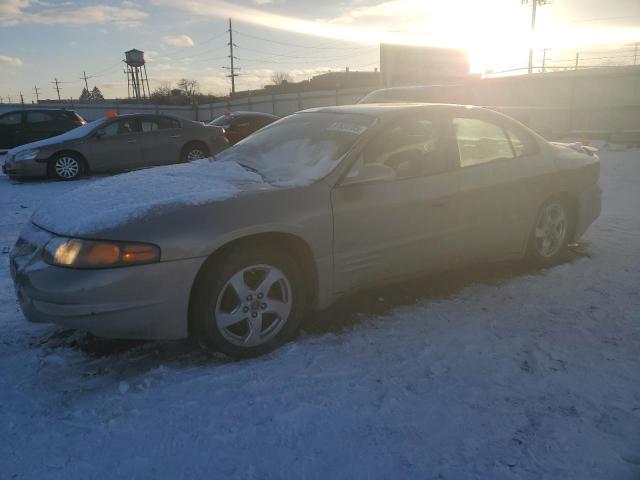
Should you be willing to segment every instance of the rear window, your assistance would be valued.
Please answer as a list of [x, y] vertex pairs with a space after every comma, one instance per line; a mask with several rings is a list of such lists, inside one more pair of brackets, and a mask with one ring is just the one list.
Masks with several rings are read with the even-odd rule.
[[208, 124], [214, 126], [225, 127], [229, 125], [233, 117], [230, 115], [222, 115], [211, 122]]

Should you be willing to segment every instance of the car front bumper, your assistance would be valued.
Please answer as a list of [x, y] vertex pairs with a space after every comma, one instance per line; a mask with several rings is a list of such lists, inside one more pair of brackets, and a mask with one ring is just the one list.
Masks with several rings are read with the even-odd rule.
[[7, 159], [2, 166], [2, 171], [6, 176], [27, 177], [39, 178], [39, 177], [47, 177], [47, 165], [45, 162], [36, 160], [24, 160], [16, 161], [11, 159]]
[[189, 299], [192, 285], [203, 259], [198, 258], [119, 268], [84, 270], [58, 267], [47, 264], [41, 258], [41, 250], [52, 235], [30, 224], [24, 231], [11, 254], [10, 265], [18, 301], [27, 319], [36, 323], [53, 323], [90, 332], [103, 337], [150, 339], [178, 339], [188, 336], [188, 313]]

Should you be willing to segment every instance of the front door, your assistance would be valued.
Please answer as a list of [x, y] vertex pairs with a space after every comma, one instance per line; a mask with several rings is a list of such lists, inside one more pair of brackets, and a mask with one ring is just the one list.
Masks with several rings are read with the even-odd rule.
[[456, 235], [456, 196], [458, 188], [455, 164], [442, 138], [441, 123], [437, 118], [414, 118], [387, 128], [365, 147], [342, 182], [331, 192], [334, 224], [334, 277], [335, 293], [339, 294], [360, 287], [389, 281], [422, 272], [442, 270], [449, 267], [451, 241]]
[[135, 169], [144, 165], [141, 149], [141, 135], [139, 120], [135, 117], [125, 117], [114, 120], [98, 130], [98, 134], [89, 139], [83, 147], [82, 152], [86, 157], [93, 172], [100, 172]]

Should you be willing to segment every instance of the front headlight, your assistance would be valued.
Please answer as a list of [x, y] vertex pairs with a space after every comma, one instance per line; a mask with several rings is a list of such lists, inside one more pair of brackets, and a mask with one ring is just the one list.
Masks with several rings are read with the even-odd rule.
[[107, 268], [120, 267], [158, 262], [160, 258], [160, 248], [151, 244], [87, 240], [68, 238], [54, 238], [45, 245], [43, 257], [46, 262], [53, 265], [64, 267], [84, 269]]
[[25, 150], [20, 152], [16, 154], [15, 159], [16, 160], [32, 160], [36, 158], [40, 150], [36, 149], [31, 149], [29, 150]]

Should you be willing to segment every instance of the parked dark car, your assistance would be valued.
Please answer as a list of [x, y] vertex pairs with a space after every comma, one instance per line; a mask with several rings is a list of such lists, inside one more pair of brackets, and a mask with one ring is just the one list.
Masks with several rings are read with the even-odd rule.
[[72, 110], [56, 109], [26, 109], [7, 112], [0, 116], [0, 150], [7, 150], [11, 148], [62, 134], [87, 123], [78, 113]]
[[105, 117], [58, 136], [12, 149], [7, 154], [2, 172], [10, 176], [35, 177], [48, 177], [69, 180], [78, 178], [84, 174], [130, 170], [152, 166], [179, 163], [213, 155], [228, 147], [228, 142], [222, 133], [222, 129], [166, 115], [133, 114]]
[[21, 234], [9, 259], [18, 299], [27, 318], [35, 322], [51, 322], [109, 337], [169, 339], [195, 335], [214, 348], [236, 357], [259, 355], [280, 345], [297, 332], [308, 307], [324, 308], [342, 296], [359, 289], [473, 263], [528, 257], [547, 266], [561, 259], [568, 244], [577, 240], [600, 213], [599, 160], [593, 151], [552, 144], [514, 120], [489, 110], [453, 105], [397, 104], [331, 107], [309, 110], [283, 118], [222, 153], [215, 162], [205, 160], [122, 175], [87, 185], [43, 204]]
[[267, 113], [255, 112], [238, 111], [228, 113], [220, 116], [208, 124], [223, 128], [225, 136], [228, 140], [230, 145], [237, 143], [256, 131], [276, 121], [279, 117]]

